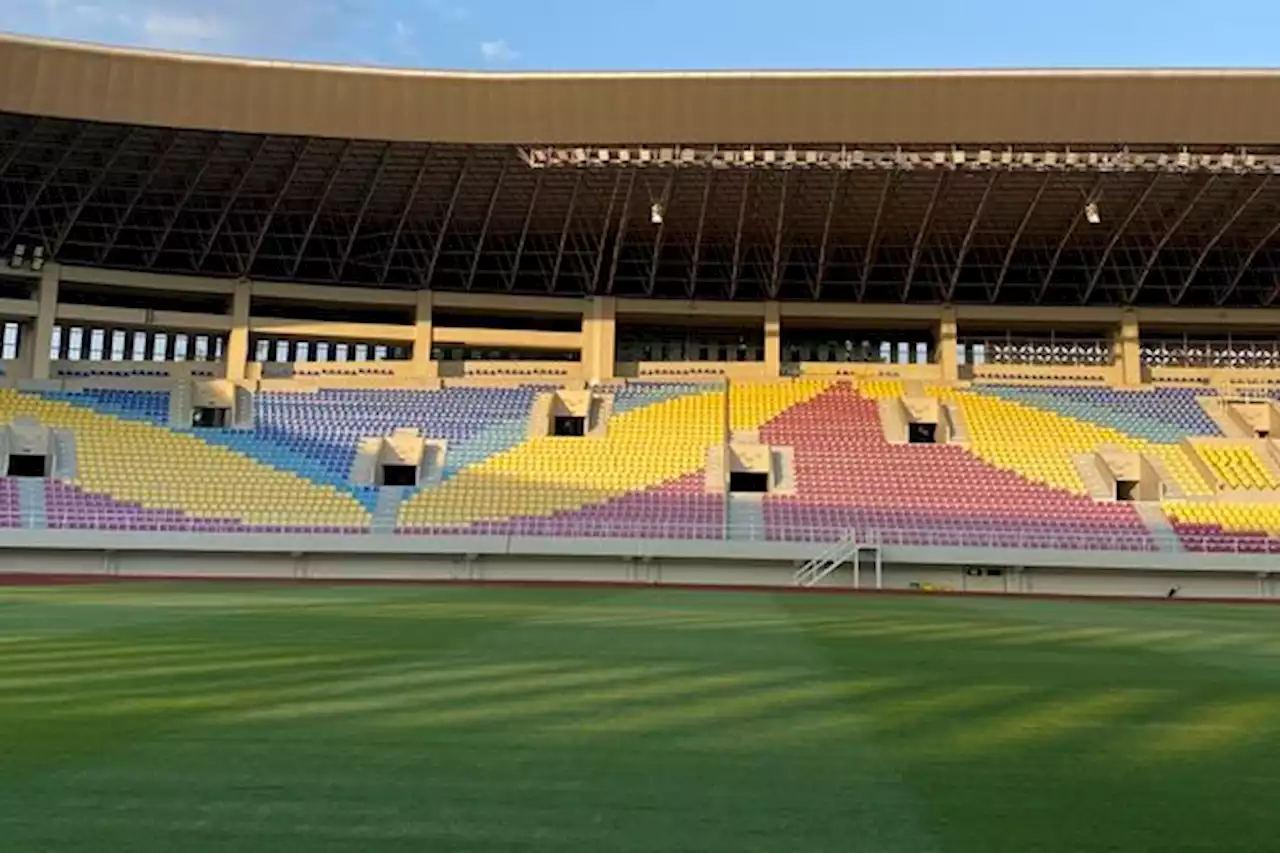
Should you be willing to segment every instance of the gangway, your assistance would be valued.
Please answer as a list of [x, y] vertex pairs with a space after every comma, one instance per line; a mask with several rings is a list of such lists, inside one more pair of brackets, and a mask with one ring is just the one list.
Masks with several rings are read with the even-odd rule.
[[864, 561], [869, 561], [874, 569], [874, 589], [883, 589], [883, 567], [882, 552], [878, 543], [859, 540], [851, 531], [843, 535], [827, 549], [801, 566], [794, 576], [796, 585], [804, 587], [814, 587], [834, 572], [851, 563], [853, 588], [861, 588], [861, 570]]

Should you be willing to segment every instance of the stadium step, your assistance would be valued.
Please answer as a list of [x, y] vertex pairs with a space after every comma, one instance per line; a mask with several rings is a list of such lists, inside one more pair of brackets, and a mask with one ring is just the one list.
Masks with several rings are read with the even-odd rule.
[[1137, 513], [1146, 525], [1161, 552], [1168, 552], [1175, 553], [1184, 551], [1180, 538], [1162, 509], [1158, 504], [1140, 504], [1134, 504]]
[[401, 504], [410, 490], [406, 487], [384, 486], [379, 489], [378, 496], [372, 519], [372, 532], [382, 534], [389, 534], [394, 533], [397, 525]]
[[763, 504], [760, 495], [745, 495], [729, 494], [727, 502], [727, 522], [728, 538], [736, 540], [762, 540], [766, 538], [766, 525]]
[[22, 527], [32, 529], [42, 529], [47, 526], [46, 503], [46, 497], [44, 479], [34, 479], [22, 478], [16, 480], [18, 493], [19, 513]]

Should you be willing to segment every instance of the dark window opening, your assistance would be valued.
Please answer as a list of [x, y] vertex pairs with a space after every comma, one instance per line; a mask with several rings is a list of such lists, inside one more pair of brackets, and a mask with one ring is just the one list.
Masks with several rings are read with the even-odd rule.
[[229, 409], [225, 407], [196, 407], [193, 411], [192, 423], [194, 428], [210, 429], [215, 428], [225, 428], [229, 420]]
[[1270, 435], [1270, 429], [1259, 429], [1256, 431], [1258, 439], [1269, 439]]
[[1131, 502], [1138, 500], [1138, 495], [1139, 483], [1136, 481], [1116, 480], [1116, 501]]
[[8, 465], [8, 476], [28, 478], [42, 478], [46, 476], [47, 457], [43, 455], [17, 454], [10, 454]]
[[554, 416], [553, 432], [555, 436], [562, 437], [581, 437], [585, 435], [585, 418], [576, 416]]
[[382, 465], [382, 484], [388, 486], [411, 487], [417, 485], [417, 466], [397, 464]]
[[936, 439], [937, 425], [933, 423], [912, 423], [908, 425], [908, 441], [912, 444], [932, 444], [936, 443]]
[[768, 492], [768, 473], [736, 471], [730, 473], [729, 484], [730, 491], [734, 493], [751, 493], [762, 494]]

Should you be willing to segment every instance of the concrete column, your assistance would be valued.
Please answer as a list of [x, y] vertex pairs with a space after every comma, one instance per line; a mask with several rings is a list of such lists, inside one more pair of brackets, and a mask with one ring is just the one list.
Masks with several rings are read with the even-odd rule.
[[238, 281], [234, 287], [232, 305], [232, 322], [225, 349], [226, 378], [233, 381], [241, 381], [246, 378], [249, 349], [249, 328], [252, 285], [247, 281]]
[[782, 373], [781, 358], [781, 332], [780, 309], [779, 303], [775, 301], [765, 302], [764, 327], [764, 360], [763, 368], [766, 379], [775, 379], [780, 377]]
[[586, 303], [583, 317], [582, 334], [582, 359], [585, 378], [590, 382], [602, 382], [612, 380], [615, 374], [616, 352], [616, 297], [591, 297]]
[[1116, 361], [1119, 367], [1119, 377], [1121, 385], [1126, 386], [1142, 385], [1143, 377], [1140, 349], [1140, 330], [1136, 312], [1132, 309], [1124, 309], [1114, 335]]
[[432, 358], [433, 340], [433, 304], [432, 291], [422, 290], [417, 293], [415, 309], [415, 319], [414, 336], [411, 355], [414, 375], [424, 379], [438, 376], [438, 368]]
[[942, 381], [949, 383], [959, 381], [959, 369], [957, 353], [957, 328], [956, 313], [954, 308], [948, 306], [943, 308], [938, 325], [936, 337], [938, 351], [937, 356]]
[[34, 322], [34, 331], [31, 355], [31, 378], [39, 380], [51, 379], [51, 347], [59, 297], [60, 275], [60, 264], [47, 261], [41, 272], [38, 293], [38, 312]]

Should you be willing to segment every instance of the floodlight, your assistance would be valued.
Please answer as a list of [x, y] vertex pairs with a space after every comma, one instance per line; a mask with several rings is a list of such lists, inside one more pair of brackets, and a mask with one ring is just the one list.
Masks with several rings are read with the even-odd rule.
[[25, 259], [26, 249], [25, 244], [18, 244], [15, 248], [12, 256], [10, 260], [11, 267], [18, 268], [22, 265]]
[[45, 250], [43, 246], [36, 246], [33, 252], [32, 262], [31, 267], [33, 271], [37, 272], [41, 271], [45, 263]]
[[664, 209], [662, 203], [654, 203], [651, 207], [651, 222], [656, 225], [661, 225], [664, 221]]
[[1097, 203], [1091, 201], [1086, 204], [1085, 209], [1086, 220], [1093, 225], [1101, 224], [1100, 212]]

